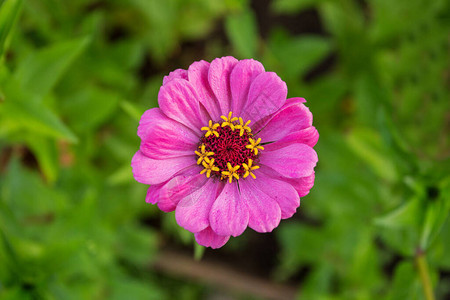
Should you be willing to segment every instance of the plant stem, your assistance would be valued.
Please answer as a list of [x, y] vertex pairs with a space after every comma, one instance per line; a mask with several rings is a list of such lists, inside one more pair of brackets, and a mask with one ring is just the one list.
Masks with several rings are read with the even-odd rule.
[[430, 278], [428, 266], [424, 252], [419, 250], [416, 255], [415, 259], [419, 272], [426, 300], [435, 300], [431, 280]]

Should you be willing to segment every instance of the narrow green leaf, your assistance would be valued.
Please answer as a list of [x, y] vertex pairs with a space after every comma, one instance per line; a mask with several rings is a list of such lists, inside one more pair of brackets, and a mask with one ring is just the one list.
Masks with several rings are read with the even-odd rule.
[[275, 65], [280, 65], [284, 74], [293, 80], [297, 81], [299, 76], [301, 76], [308, 71], [328, 55], [331, 49], [331, 44], [328, 39], [318, 36], [310, 35], [297, 38], [292, 37], [283, 30], [276, 30], [271, 35], [269, 41], [269, 48], [272, 54], [278, 61]]
[[134, 120], [139, 121], [142, 115], [145, 111], [145, 109], [142, 109], [137, 106], [129, 101], [124, 100], [120, 102], [120, 106], [128, 115], [134, 119]]
[[77, 138], [58, 118], [55, 114], [43, 105], [31, 101], [27, 103], [23, 101], [6, 101], [5, 106], [5, 110], [9, 113], [8, 117], [14, 119], [20, 126], [29, 130], [41, 133], [50, 136], [67, 140], [74, 143], [78, 142]]
[[423, 250], [427, 249], [437, 236], [448, 217], [450, 210], [450, 198], [445, 194], [449, 194], [450, 188], [450, 177], [448, 177], [440, 183], [441, 192], [441, 196], [437, 199], [429, 200], [422, 232], [421, 241], [420, 245]]
[[61, 104], [62, 116], [63, 114], [71, 128], [77, 132], [84, 132], [95, 129], [96, 127], [100, 125], [113, 115], [118, 106], [120, 94], [104, 88], [87, 87], [65, 98], [65, 102]]
[[28, 147], [30, 148], [35, 155], [37, 159], [41, 169], [46, 178], [49, 183], [54, 183], [57, 177], [59, 170], [59, 157], [55, 140], [34, 133], [30, 134], [26, 137]]
[[3, 231], [0, 228], [0, 237], [2, 244], [2, 248], [4, 249], [7, 256], [7, 261], [9, 261], [11, 265], [14, 265], [15, 267], [14, 269], [19, 267], [20, 264], [19, 259], [15, 250], [13, 246]]
[[21, 87], [21, 88], [26, 90], [35, 98], [40, 98], [46, 95], [54, 86], [75, 60], [83, 51], [89, 43], [89, 37], [78, 38], [78, 39], [60, 42], [34, 53], [20, 63], [14, 75]]
[[393, 280], [388, 299], [392, 300], [403, 299], [413, 299], [417, 300], [422, 299], [422, 293], [420, 283], [415, 269], [413, 264], [409, 261], [403, 261], [396, 267]]
[[347, 141], [351, 149], [368, 164], [375, 173], [382, 178], [392, 182], [398, 179], [398, 173], [396, 167], [387, 154], [385, 149], [382, 144], [380, 136], [373, 131], [368, 129], [356, 129], [347, 136]]
[[256, 19], [252, 11], [245, 11], [239, 14], [230, 15], [226, 18], [225, 25], [226, 33], [232, 44], [236, 52], [240, 57], [245, 58], [251, 58], [256, 57], [259, 39], [256, 23]]
[[22, 0], [8, 0], [3, 2], [0, 7], [0, 60], [1, 60], [6, 49], [7, 40], [10, 33], [20, 12], [22, 4]]
[[420, 218], [423, 207], [423, 203], [419, 197], [415, 197], [404, 204], [398, 208], [384, 216], [375, 219], [375, 224], [386, 227], [391, 228], [400, 228], [417, 227], [418, 224], [420, 224], [421, 218]]
[[57, 115], [48, 108], [41, 102], [31, 99], [27, 93], [19, 88], [14, 80], [10, 80], [5, 89], [5, 101], [0, 107], [0, 114], [4, 120], [6, 120], [18, 127], [26, 129], [32, 132], [37, 132], [49, 136], [64, 139], [68, 141], [76, 143], [78, 138], [64, 125]]
[[130, 163], [121, 166], [121, 167], [113, 173], [107, 178], [107, 182], [112, 185], [118, 185], [133, 182], [133, 177], [132, 175]]
[[206, 248], [205, 247], [200, 245], [194, 241], [194, 259], [198, 261], [200, 261], [202, 258], [204, 254]]

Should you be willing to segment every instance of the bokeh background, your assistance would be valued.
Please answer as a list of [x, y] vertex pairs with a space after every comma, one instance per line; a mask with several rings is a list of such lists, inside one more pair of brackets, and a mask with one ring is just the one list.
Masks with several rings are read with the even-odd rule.
[[[449, 50], [450, 1], [442, 0], [247, 0], [70, 0], [1, 0], [0, 13], [0, 299], [267, 299], [449, 299], [450, 291], [450, 221], [446, 221], [450, 205], [450, 141]], [[321, 136], [316, 148], [319, 156], [315, 185], [293, 218], [282, 222], [271, 234], [258, 234], [249, 230], [217, 251], [195, 246], [192, 235], [177, 226], [173, 214], [164, 214], [144, 201], [147, 187], [133, 180], [129, 161], [140, 145], [136, 132], [141, 113], [157, 104], [157, 94], [164, 75], [177, 68], [187, 68], [193, 61], [224, 56], [259, 59], [269, 71], [275, 71], [288, 84], [289, 96], [305, 97]]]

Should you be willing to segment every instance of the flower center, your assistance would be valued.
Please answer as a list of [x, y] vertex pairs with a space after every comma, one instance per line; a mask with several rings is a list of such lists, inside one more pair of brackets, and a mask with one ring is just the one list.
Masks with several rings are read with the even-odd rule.
[[198, 151], [194, 152], [198, 155], [197, 164], [201, 164], [204, 168], [200, 173], [206, 173], [207, 177], [213, 176], [222, 180], [228, 179], [230, 183], [235, 179], [237, 180], [241, 177], [245, 178], [249, 176], [256, 178], [252, 171], [260, 168], [252, 163], [258, 160], [259, 150], [265, 150], [260, 144], [261, 139], [255, 140], [249, 126], [250, 120], [245, 123], [242, 118], [232, 117], [232, 111], [227, 116], [221, 116], [222, 122], [213, 123], [210, 119], [208, 127], [203, 127], [200, 129], [206, 131], [205, 135], [201, 137]]

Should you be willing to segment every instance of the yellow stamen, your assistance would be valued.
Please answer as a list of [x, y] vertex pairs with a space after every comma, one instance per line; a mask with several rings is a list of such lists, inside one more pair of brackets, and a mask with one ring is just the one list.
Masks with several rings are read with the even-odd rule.
[[206, 171], [206, 175], [208, 179], [209, 178], [211, 174], [212, 171], [219, 171], [219, 168], [214, 165], [214, 158], [209, 159], [208, 157], [205, 157], [204, 161], [202, 162], [202, 166], [206, 169], [203, 169], [200, 173], [200, 174], [204, 174]]
[[228, 115], [228, 117], [224, 116], [221, 116], [221, 117], [224, 121], [221, 126], [221, 127], [230, 126], [230, 127], [234, 132], [235, 127], [236, 126], [232, 123], [239, 119], [236, 117], [232, 117], [232, 112], [230, 111]]
[[256, 179], [256, 177], [252, 172], [252, 171], [260, 168], [260, 166], [252, 166], [253, 162], [253, 160], [252, 159], [248, 159], [248, 164], [244, 163], [243, 162], [243, 166], [246, 171], [242, 178], [245, 178], [249, 176], [249, 175], [254, 179]]
[[205, 135], [205, 137], [209, 137], [212, 133], [213, 134], [217, 137], [219, 137], [219, 133], [215, 130], [221, 125], [218, 123], [213, 124], [212, 120], [209, 120], [209, 127], [202, 127], [201, 130], [205, 130], [207, 131]]
[[236, 130], [237, 129], [240, 129], [240, 136], [243, 136], [244, 131], [248, 131], [246, 132], [251, 133], [251, 128], [247, 126], [251, 123], [251, 120], [249, 120], [244, 124], [243, 120], [240, 116], [239, 118], [239, 122], [240, 124], [234, 126]]
[[255, 155], [259, 154], [258, 153], [258, 149], [263, 150], [264, 150], [264, 147], [260, 145], [257, 145], [261, 142], [261, 138], [258, 138], [256, 142], [253, 138], [249, 138], [250, 145], [246, 145], [246, 148], [253, 150]]
[[195, 155], [196, 153], [199, 157], [197, 161], [197, 163], [199, 166], [201, 162], [209, 156], [214, 155], [214, 152], [206, 152], [205, 145], [203, 144], [199, 147], [200, 151], [195, 151]]
[[227, 163], [228, 171], [222, 171], [222, 174], [223, 178], [228, 177], [229, 179], [229, 183], [233, 183], [232, 182], [233, 177], [237, 179], [237, 180], [239, 179], [239, 175], [235, 172], [240, 168], [240, 165], [237, 165], [234, 167], [233, 168], [230, 162]]

